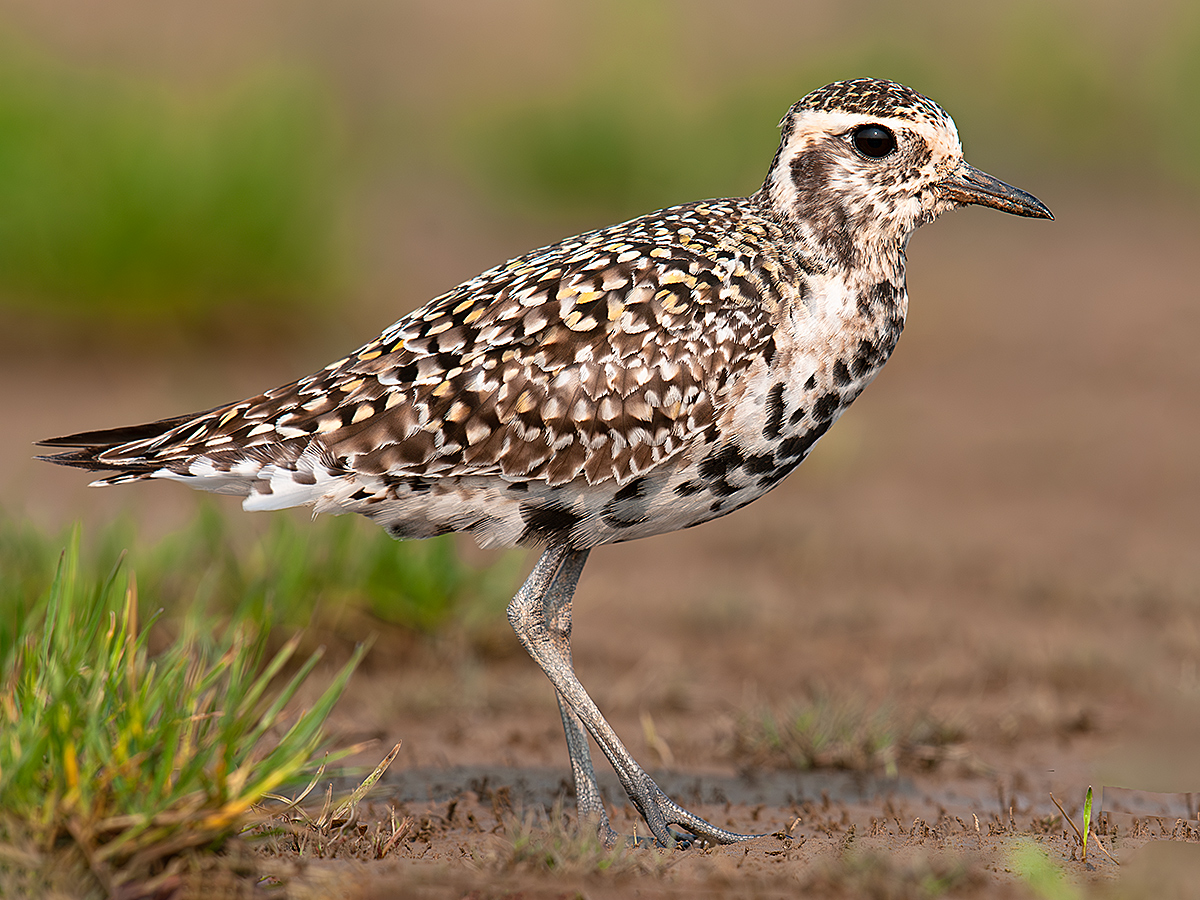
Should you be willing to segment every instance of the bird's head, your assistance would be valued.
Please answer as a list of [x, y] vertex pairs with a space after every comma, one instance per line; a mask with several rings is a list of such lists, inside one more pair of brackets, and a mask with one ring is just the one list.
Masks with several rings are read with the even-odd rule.
[[834, 82], [805, 96], [790, 109], [781, 122], [782, 139], [761, 193], [771, 210], [796, 225], [805, 239], [812, 241], [835, 262], [856, 267], [867, 259], [901, 253], [913, 230], [947, 210], [973, 203], [1028, 217], [1054, 218], [1037, 198], [982, 172], [965, 162], [957, 129], [951, 117], [934, 102], [902, 84], [873, 78]]

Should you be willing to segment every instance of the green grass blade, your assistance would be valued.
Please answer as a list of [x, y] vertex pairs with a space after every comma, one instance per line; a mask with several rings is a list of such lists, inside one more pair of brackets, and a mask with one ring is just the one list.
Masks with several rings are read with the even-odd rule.
[[1093, 798], [1093, 793], [1092, 788], [1089, 784], [1086, 794], [1083, 813], [1082, 850], [1082, 861], [1086, 864], [1087, 858], [1088, 839], [1090, 832], [1091, 814]]

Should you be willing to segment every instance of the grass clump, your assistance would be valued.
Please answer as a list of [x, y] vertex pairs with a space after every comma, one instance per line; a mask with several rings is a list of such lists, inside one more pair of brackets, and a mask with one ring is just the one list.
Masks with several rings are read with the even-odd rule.
[[415, 816], [398, 817], [395, 809], [390, 807], [387, 821], [360, 818], [361, 804], [394, 760], [402, 745], [398, 742], [372, 772], [343, 801], [334, 804], [332, 782], [328, 786], [323, 807], [313, 816], [300, 805], [323, 775], [323, 767], [305, 790], [295, 798], [271, 797], [286, 804], [284, 809], [270, 809], [270, 818], [251, 829], [261, 852], [267, 856], [295, 856], [303, 858], [334, 858], [381, 859], [394, 852], [413, 829]]
[[[503, 621], [502, 610], [513, 594], [520, 554], [508, 554], [493, 565], [477, 566], [465, 560], [453, 535], [424, 541], [396, 541], [376, 525], [356, 516], [322, 517], [310, 522], [284, 516], [275, 516], [262, 538], [248, 551], [238, 548], [235, 535], [220, 514], [209, 512], [196, 525], [207, 530], [214, 549], [209, 577], [224, 583], [223, 595], [255, 597], [280, 608], [286, 620], [300, 625], [314, 620], [333, 631], [354, 630], [345, 612], [358, 611], [378, 621], [428, 635], [461, 627], [470, 630], [485, 621]], [[175, 545], [188, 543], [186, 534]]]
[[[144, 592], [162, 608], [168, 621], [183, 617], [184, 611], [197, 605], [223, 617], [245, 607], [278, 630], [301, 628], [334, 635], [351, 642], [363, 640], [384, 624], [427, 636], [457, 632], [486, 637], [488, 624], [507, 625], [501, 612], [514, 591], [522, 554], [508, 554], [492, 565], [476, 565], [464, 557], [452, 535], [426, 541], [396, 542], [377, 526], [357, 517], [321, 517], [312, 521], [284, 514], [273, 515], [264, 530], [255, 532], [255, 521], [227, 516], [214, 504], [204, 503], [186, 527], [151, 541], [141, 541], [132, 522], [119, 522], [103, 530], [85, 556], [91, 569], [129, 547]], [[18, 518], [0, 515], [0, 637], [19, 618], [52, 566], [63, 536], [43, 534]]]
[[[216, 845], [255, 816], [254, 805], [270, 792], [304, 778], [324, 738], [322, 725], [363, 653], [361, 647], [309, 709], [292, 719], [283, 712], [320, 657], [313, 653], [277, 691], [272, 686], [297, 648], [295, 639], [267, 659], [264, 627], [244, 615], [222, 630], [196, 616], [186, 621], [179, 636], [157, 655], [149, 654], [147, 629], [140, 624], [134, 579], [118, 566], [106, 580], [89, 586], [80, 576], [78, 532], [63, 555], [50, 590], [39, 605], [25, 615], [0, 648], [0, 893], [7, 895], [35, 873], [65, 871], [63, 860], [72, 860], [94, 888], [114, 897], [127, 884], [137, 897], [176, 877], [185, 850]], [[77, 884], [71, 893], [89, 892]]]
[[504, 822], [505, 842], [489, 861], [493, 867], [505, 871], [552, 873], [558, 875], [662, 875], [677, 859], [675, 850], [634, 846], [619, 840], [613, 848], [606, 847], [593, 827], [571, 825], [564, 815], [561, 801], [557, 801], [547, 816], [544, 810], [528, 812], [523, 817], [511, 816]]
[[870, 710], [861, 703], [819, 694], [812, 699], [792, 705], [787, 712], [781, 714], [769, 708], [742, 715], [735, 726], [734, 755], [749, 764], [801, 769], [882, 770], [891, 778], [902, 764], [932, 767], [954, 754], [955, 746], [963, 740], [962, 731], [942, 723], [910, 719], [887, 704]]

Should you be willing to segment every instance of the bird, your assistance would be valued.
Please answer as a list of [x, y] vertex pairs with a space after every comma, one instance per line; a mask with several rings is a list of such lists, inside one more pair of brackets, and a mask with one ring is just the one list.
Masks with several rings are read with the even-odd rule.
[[570, 646], [573, 594], [592, 548], [674, 531], [727, 515], [765, 494], [800, 464], [891, 357], [907, 316], [906, 251], [912, 232], [948, 210], [975, 204], [1030, 218], [1054, 218], [1039, 199], [967, 164], [955, 122], [936, 102], [889, 79], [857, 78], [820, 86], [792, 105], [780, 121], [781, 139], [761, 187], [750, 196], [685, 203], [559, 241], [496, 266], [429, 301], [347, 356], [288, 385], [205, 411], [140, 425], [79, 433], [38, 442], [57, 451], [42, 460], [107, 473], [94, 486], [163, 478], [240, 498], [246, 511], [310, 505], [315, 513], [361, 513], [401, 540], [465, 531], [485, 547], [536, 546], [543, 552], [506, 609], [512, 628], [557, 691], [580, 821], [611, 846], [617, 839], [596, 779], [588, 735], [607, 759], [657, 845], [726, 844], [751, 838], [713, 825], [670, 799], [628, 751], [574, 673]]

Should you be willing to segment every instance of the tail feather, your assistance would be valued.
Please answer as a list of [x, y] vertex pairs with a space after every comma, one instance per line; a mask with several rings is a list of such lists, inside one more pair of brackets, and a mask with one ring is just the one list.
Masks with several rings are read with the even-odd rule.
[[70, 448], [63, 452], [38, 456], [37, 459], [65, 466], [94, 470], [118, 470], [135, 478], [153, 471], [161, 466], [161, 460], [151, 460], [114, 453], [108, 458], [102, 457], [127, 445], [141, 445], [166, 435], [181, 425], [206, 415], [214, 410], [202, 412], [135, 425], [83, 432], [37, 441], [36, 446], [54, 448]]
[[[315, 502], [323, 496], [340, 465], [305, 432], [298, 438], [282, 437], [273, 430], [260, 431], [254, 443], [234, 442], [223, 429], [235, 412], [246, 407], [246, 402], [215, 407], [202, 412], [136, 425], [85, 432], [39, 441], [38, 445], [65, 450], [37, 458], [60, 465], [102, 472], [92, 486], [105, 486], [158, 478], [176, 480], [202, 490], [254, 498], [250, 508], [278, 508]], [[259, 427], [254, 420], [238, 422], [243, 431]]]
[[99, 460], [98, 455], [104, 448], [86, 448], [63, 453], [34, 456], [36, 460], [48, 462], [64, 466], [96, 471], [120, 468], [124, 470], [130, 470], [134, 467], [106, 463]]
[[136, 425], [81, 432], [65, 436], [39, 440], [36, 445], [46, 447], [109, 448], [122, 444], [154, 438], [187, 421], [201, 416], [206, 413], [197, 413]]

